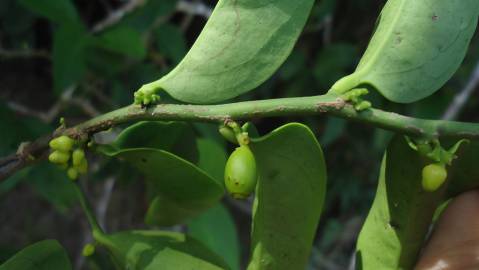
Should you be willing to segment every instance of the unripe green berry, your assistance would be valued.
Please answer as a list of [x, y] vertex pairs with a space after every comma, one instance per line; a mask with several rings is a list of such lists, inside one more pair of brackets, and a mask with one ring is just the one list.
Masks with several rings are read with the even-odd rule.
[[248, 146], [243, 145], [237, 148], [230, 156], [226, 164], [225, 171], [225, 185], [227, 190], [233, 198], [238, 199], [245, 199], [254, 191], [257, 181], [257, 170], [255, 158], [252, 152]]
[[75, 142], [76, 141], [72, 139], [65, 135], [60, 136], [50, 141], [49, 144], [52, 149], [56, 150], [65, 151], [63, 152], [69, 151], [71, 150]]
[[94, 254], [95, 250], [95, 246], [93, 244], [89, 243], [90, 244], [87, 244], [83, 247], [82, 254], [84, 257], [88, 257]]
[[78, 173], [82, 174], [86, 174], [88, 170], [88, 163], [86, 159], [83, 159], [79, 165], [75, 166], [76, 170], [77, 168]]
[[56, 164], [66, 164], [68, 161], [70, 157], [70, 154], [71, 153], [58, 150], [56, 150], [50, 154], [49, 157], [49, 161]]
[[422, 183], [423, 189], [429, 192], [433, 192], [440, 188], [445, 181], [447, 177], [447, 172], [443, 165], [439, 164], [431, 164], [426, 166], [425, 166], [422, 171]]
[[72, 167], [70, 167], [67, 171], [67, 176], [72, 180], [76, 180], [78, 177], [78, 170], [76, 168]]
[[72, 162], [74, 166], [79, 166], [85, 159], [85, 153], [83, 149], [79, 148], [75, 150], [74, 149], [72, 156]]

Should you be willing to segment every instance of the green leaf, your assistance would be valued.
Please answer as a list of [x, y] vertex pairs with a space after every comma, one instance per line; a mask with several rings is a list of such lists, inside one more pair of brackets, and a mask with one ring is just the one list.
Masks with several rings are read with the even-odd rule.
[[[452, 165], [449, 170], [450, 180], [450, 184], [448, 188], [448, 198], [456, 196], [464, 192], [475, 189], [479, 187], [479, 172], [478, 165], [477, 161], [479, 160], [479, 141], [472, 141], [467, 144], [463, 144], [457, 154], [456, 154], [458, 158], [452, 161]], [[450, 143], [451, 147], [457, 140]]]
[[226, 164], [227, 158], [227, 154], [224, 148], [218, 143], [210, 139], [201, 138], [197, 140], [199, 152], [199, 159], [197, 164], [199, 168], [200, 168], [209, 174], [215, 180], [222, 185], [224, 184], [224, 172]]
[[131, 27], [139, 31], [149, 31], [159, 18], [166, 18], [171, 14], [175, 12], [177, 5], [178, 0], [147, 0], [144, 5], [136, 9], [131, 14], [126, 16], [118, 25], [124, 26], [123, 25]]
[[55, 240], [45, 240], [29, 246], [20, 251], [2, 265], [0, 265], [0, 270], [53, 270], [51, 269], [60, 270], [67, 270], [72, 269], [67, 253], [59, 243]]
[[186, 102], [197, 103], [214, 103], [235, 97], [258, 86], [271, 76], [285, 60], [290, 53], [306, 21], [314, 0], [297, 1], [283, 0], [268, 1], [264, 0], [238, 0], [234, 1], [220, 0], [202, 32], [189, 52], [177, 67], [167, 75], [155, 82], [143, 87], [148, 88], [163, 89], [176, 99]]
[[26, 177], [28, 183], [34, 190], [38, 194], [57, 208], [60, 212], [65, 213], [77, 202], [75, 190], [75, 183], [68, 179], [65, 172], [58, 167], [50, 163], [46, 163], [39, 166], [35, 167], [28, 171], [28, 175]]
[[253, 141], [251, 148], [255, 155], [258, 164], [259, 178], [254, 205], [251, 260], [248, 270], [260, 269], [265, 270], [272, 269], [276, 270], [305, 269], [310, 254], [313, 241], [323, 206], [326, 188], [326, 169], [322, 151], [316, 139], [310, 129], [301, 124], [293, 123], [281, 127], [264, 137]]
[[19, 2], [31, 11], [52, 21], [61, 24], [81, 24], [81, 22], [75, 7], [71, 0], [19, 0]]
[[334, 43], [323, 48], [318, 54], [316, 58], [316, 63], [313, 72], [316, 78], [322, 87], [329, 87], [337, 80], [349, 74], [349, 73], [355, 66], [358, 55], [357, 48], [353, 44], [345, 43]]
[[448, 1], [426, 0], [389, 0], [382, 11], [377, 29], [359, 65], [353, 74], [342, 79], [333, 86], [334, 91], [343, 92], [349, 90], [361, 84], [369, 84], [376, 88], [383, 96], [392, 101], [402, 103], [409, 103], [419, 100], [432, 94], [445, 84], [452, 76], [458, 68], [465, 56], [469, 43], [477, 25], [479, 10], [479, 0], [452, 0]]
[[95, 45], [107, 50], [140, 60], [146, 56], [146, 49], [140, 32], [130, 27], [122, 26], [124, 27], [116, 27], [107, 31], [102, 33], [96, 40]]
[[188, 226], [189, 234], [190, 235], [201, 242], [206, 246], [224, 259], [232, 270], [240, 270], [240, 245], [235, 224], [233, 218], [225, 207], [221, 205], [219, 205], [210, 209], [190, 222]]
[[120, 269], [151, 270], [170, 270], [193, 269], [210, 270], [229, 269], [221, 258], [209, 250], [203, 245], [197, 241], [180, 233], [157, 231], [129, 231], [108, 235], [101, 235], [94, 232], [94, 238], [108, 249], [113, 256]]
[[346, 130], [347, 123], [345, 120], [336, 118], [328, 118], [322, 135], [320, 141], [324, 148], [328, 146], [338, 139], [341, 135], [343, 135], [345, 130]]
[[422, 246], [434, 213], [442, 198], [445, 190], [444, 186], [435, 192], [428, 192], [424, 191], [421, 183], [423, 167], [431, 162], [410, 148], [403, 136], [396, 136], [389, 145], [383, 158], [377, 192], [371, 209], [360, 233], [357, 245], [357, 269], [412, 269]]
[[187, 52], [186, 41], [180, 28], [174, 25], [170, 24], [164, 24], [155, 30], [156, 46], [159, 52], [159, 53], [172, 60], [175, 65], [179, 63], [186, 54]]
[[53, 48], [53, 67], [54, 87], [55, 93], [60, 93], [66, 88], [71, 86], [81, 80], [86, 70], [86, 48], [91, 40], [90, 37], [83, 26], [73, 25], [68, 25], [66, 26], [62, 26], [54, 33]]
[[202, 170], [190, 162], [180, 157], [162, 149], [170, 150], [181, 149], [177, 152], [187, 151], [188, 141], [190, 137], [188, 126], [183, 123], [172, 122], [168, 123], [156, 122], [140, 122], [124, 130], [112, 144], [98, 147], [99, 151], [109, 156], [121, 159], [130, 163], [140, 170], [147, 178], [148, 191], [151, 202], [145, 220], [148, 225], [155, 225], [168, 226], [177, 224], [197, 215], [207, 209], [218, 203], [224, 192], [223, 186], [212, 178]]
[[194, 130], [188, 123], [181, 122], [142, 121], [128, 127], [120, 133], [114, 142], [107, 146], [101, 146], [104, 147], [109, 147], [108, 151], [116, 151], [121, 149], [136, 148], [154, 148], [168, 151], [173, 153], [194, 163], [197, 159], [198, 152]]

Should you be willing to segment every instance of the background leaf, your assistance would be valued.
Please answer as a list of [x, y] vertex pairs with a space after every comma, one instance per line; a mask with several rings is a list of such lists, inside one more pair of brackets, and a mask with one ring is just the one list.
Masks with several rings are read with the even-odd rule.
[[91, 41], [89, 36], [83, 26], [75, 25], [65, 25], [67, 26], [62, 26], [54, 33], [53, 48], [53, 67], [54, 89], [56, 93], [60, 93], [66, 89], [81, 80], [86, 71], [86, 50], [89, 43]]
[[125, 55], [139, 60], [143, 59], [146, 55], [146, 49], [140, 32], [130, 27], [116, 27], [103, 32], [96, 40], [96, 45], [107, 50]]
[[197, 142], [199, 154], [198, 167], [206, 172], [221, 185], [224, 185], [224, 172], [226, 164], [227, 158], [228, 158], [225, 149], [218, 143], [211, 139], [199, 138]]
[[191, 221], [188, 225], [188, 234], [201, 242], [214, 252], [222, 257], [232, 270], [240, 270], [240, 246], [237, 234], [237, 228], [231, 215], [225, 207], [221, 205], [217, 205]]
[[324, 202], [326, 185], [326, 168], [321, 148], [310, 130], [304, 125], [294, 123], [280, 127], [266, 136], [254, 141], [251, 146], [258, 164], [259, 178], [254, 205], [252, 240], [251, 261], [248, 269], [276, 270], [287, 269], [305, 269]]
[[72, 269], [69, 259], [66, 252], [60, 244], [55, 240], [45, 240], [29, 246], [20, 251], [2, 265], [0, 265], [0, 270], [67, 270]]
[[95, 239], [103, 245], [111, 252], [121, 269], [154, 270], [158, 269], [167, 270], [192, 269], [211, 270], [229, 269], [221, 258], [209, 250], [203, 245], [197, 241], [180, 233], [157, 231], [127, 231], [109, 235], [104, 235], [94, 234]]
[[44, 0], [40, 1], [36, 0], [19, 0], [20, 3], [33, 12], [37, 14], [47, 18], [50, 20], [60, 24], [80, 24], [81, 22], [75, 7], [71, 0]]
[[194, 163], [198, 158], [198, 151], [196, 143], [196, 137], [193, 129], [189, 124], [182, 122], [171, 122], [149, 121], [141, 121], [123, 130], [109, 147], [114, 147], [109, 151], [114, 151], [122, 149], [133, 148], [152, 148], [164, 150], [171, 152]]
[[[220, 182], [213, 179], [201, 169], [190, 162], [174, 154], [161, 149], [176, 150], [180, 153], [191, 153], [192, 148], [185, 148], [189, 145], [188, 140], [192, 138], [193, 145], [196, 146], [192, 133], [187, 124], [174, 122], [167, 123], [157, 122], [140, 122], [124, 130], [112, 144], [99, 146], [98, 150], [108, 156], [115, 157], [128, 162], [140, 170], [146, 176], [149, 197], [151, 202], [145, 220], [147, 224], [166, 226], [178, 224], [200, 213], [218, 203], [224, 192], [224, 188]], [[206, 163], [204, 155], [202, 163]]]
[[179, 63], [187, 53], [186, 41], [180, 28], [174, 25], [170, 24], [164, 24], [157, 29], [154, 33], [155, 37], [155, 42], [159, 52], [167, 58], [172, 60], [173, 64], [175, 65]]
[[62, 170], [58, 167], [50, 163], [47, 163], [42, 166], [33, 168], [29, 171], [26, 178], [28, 183], [35, 191], [37, 193], [54, 206], [61, 212], [65, 213], [77, 202], [75, 190], [75, 183], [68, 179], [64, 170]]
[[349, 89], [337, 89], [341, 90], [347, 90], [360, 84], [372, 84], [383, 96], [392, 101], [402, 103], [410, 103], [431, 95], [446, 83], [456, 71], [463, 60], [472, 37], [476, 29], [479, 12], [479, 2], [475, 0], [456, 0], [446, 1], [426, 0], [422, 1], [410, 0], [389, 0], [381, 13], [379, 23], [370, 43], [356, 71], [351, 75], [339, 81], [333, 88], [342, 88], [342, 84], [347, 85]]
[[421, 181], [423, 167], [432, 162], [422, 157], [418, 152], [411, 149], [402, 135], [397, 135], [389, 145], [383, 160], [378, 186], [374, 202], [359, 236], [357, 247], [357, 269], [413, 269], [416, 260], [425, 238], [434, 213], [440, 203], [444, 193], [446, 185], [434, 192], [427, 192], [423, 190]]
[[[452, 165], [449, 170], [450, 179], [450, 184], [447, 192], [448, 197], [453, 197], [467, 191], [472, 190], [479, 187], [479, 173], [477, 161], [479, 160], [479, 141], [471, 141], [470, 143], [462, 145], [458, 153], [456, 154], [458, 158], [452, 161]], [[451, 146], [456, 142], [452, 142]]]
[[220, 0], [216, 6], [214, 11], [197, 40], [188, 53], [178, 66], [166, 76], [153, 83], [155, 86], [163, 89], [176, 99], [186, 102], [197, 103], [213, 103], [229, 99], [251, 90], [261, 84], [273, 74], [289, 55], [307, 19], [314, 0], [295, 1], [281, 0], [272, 2], [268, 1], [244, 0], [232, 1]]

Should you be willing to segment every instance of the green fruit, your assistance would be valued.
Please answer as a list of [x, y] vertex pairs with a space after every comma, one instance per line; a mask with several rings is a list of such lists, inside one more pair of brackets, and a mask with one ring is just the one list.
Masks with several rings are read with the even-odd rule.
[[432, 164], [425, 166], [422, 171], [422, 185], [424, 190], [431, 192], [436, 191], [445, 181], [447, 177], [447, 172], [443, 165], [439, 164]]
[[238, 199], [245, 199], [254, 191], [257, 181], [257, 170], [255, 158], [252, 152], [248, 146], [243, 145], [237, 148], [231, 155], [228, 160], [226, 164], [225, 171], [225, 185], [227, 190], [233, 198]]
[[49, 161], [56, 164], [63, 164], [67, 163], [70, 157], [70, 156], [69, 152], [59, 151], [61, 150], [56, 150], [50, 154], [49, 157]]
[[79, 174], [77, 169], [73, 167], [70, 167], [67, 171], [67, 176], [72, 180], [76, 180], [78, 178], [78, 174]]
[[77, 165], [75, 165], [75, 169], [77, 169], [80, 174], [86, 174], [88, 170], [88, 163], [86, 159], [82, 159], [81, 163]]
[[83, 161], [84, 159], [85, 161], [85, 153], [83, 149], [79, 148], [75, 150], [74, 149], [72, 156], [72, 162], [74, 166], [80, 166]]
[[49, 142], [50, 147], [55, 150], [66, 151], [70, 151], [72, 148], [75, 142], [76, 141], [72, 139], [65, 135], [63, 135], [54, 139]]
[[85, 258], [86, 257], [93, 255], [95, 251], [95, 246], [93, 244], [89, 243], [90, 244], [87, 244], [83, 247], [82, 254]]

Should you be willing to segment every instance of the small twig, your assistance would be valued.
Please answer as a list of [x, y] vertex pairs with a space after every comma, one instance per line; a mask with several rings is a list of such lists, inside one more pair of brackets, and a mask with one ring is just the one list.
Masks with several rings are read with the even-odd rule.
[[200, 16], [205, 18], [209, 18], [211, 15], [213, 11], [214, 10], [210, 7], [201, 2], [197, 1], [191, 2], [183, 0], [182, 0], [178, 2], [177, 7], [177, 11], [193, 15], [194, 16]]
[[105, 19], [99, 22], [92, 27], [91, 32], [95, 33], [100, 32], [113, 25], [117, 23], [125, 16], [144, 4], [146, 0], [130, 0], [118, 9], [109, 14]]
[[[187, 12], [183, 19], [182, 20], [180, 24], [180, 29], [184, 32], [188, 29], [192, 22], [194, 17], [195, 17], [195, 14], [191, 12]], [[191, 4], [196, 6], [201, 3], [200, 1], [196, 0], [194, 0]]]
[[456, 95], [453, 101], [450, 105], [445, 112], [442, 117], [443, 120], [452, 120], [456, 119], [463, 108], [479, 84], [479, 62], [478, 62], [468, 82], [464, 88]]
[[0, 48], [0, 59], [4, 59], [25, 58], [43, 58], [49, 60], [50, 60], [50, 55], [47, 51], [41, 50], [6, 50], [2, 48]]
[[7, 106], [13, 111], [20, 114], [37, 118], [46, 123], [50, 123], [57, 118], [58, 115], [66, 104], [69, 103], [76, 89], [76, 86], [72, 86], [64, 90], [61, 96], [55, 104], [46, 112], [44, 112], [33, 110], [24, 105], [11, 101], [7, 102]]
[[69, 102], [69, 103], [77, 106], [82, 109], [85, 113], [87, 115], [91, 117], [94, 117], [100, 115], [100, 113], [88, 100], [80, 98], [72, 98]]
[[115, 178], [111, 177], [105, 181], [105, 182], [103, 186], [103, 191], [101, 195], [97, 201], [95, 205], [95, 211], [99, 225], [103, 228], [106, 228], [106, 216], [108, 207], [111, 197], [112, 192], [115, 184]]

